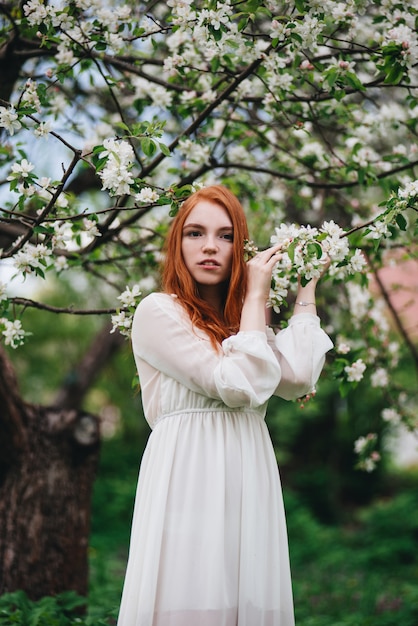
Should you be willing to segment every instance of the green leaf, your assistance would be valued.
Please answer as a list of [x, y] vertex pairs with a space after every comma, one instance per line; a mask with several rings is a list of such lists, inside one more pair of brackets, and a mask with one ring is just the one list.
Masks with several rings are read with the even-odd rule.
[[295, 250], [296, 246], [296, 242], [293, 242], [288, 246], [287, 251], [288, 255], [292, 262], [294, 262]]
[[399, 213], [396, 217], [396, 222], [399, 227], [402, 231], [406, 231], [407, 226], [407, 222], [403, 214]]
[[151, 139], [147, 137], [145, 137], [140, 140], [141, 147], [143, 151], [146, 156], [151, 157], [155, 154], [157, 150], [157, 146], [155, 142]]
[[161, 143], [158, 144], [161, 151], [165, 156], [169, 157], [171, 154], [170, 150], [169, 149], [165, 144]]
[[307, 248], [309, 254], [311, 255], [315, 255], [318, 259], [322, 257], [323, 252], [322, 248], [319, 243], [318, 243], [310, 242], [312, 243], [308, 243]]

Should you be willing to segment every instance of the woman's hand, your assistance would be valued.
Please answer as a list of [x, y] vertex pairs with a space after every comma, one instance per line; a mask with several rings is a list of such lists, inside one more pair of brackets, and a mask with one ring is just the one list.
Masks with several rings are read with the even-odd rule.
[[247, 262], [247, 283], [246, 298], [255, 299], [260, 299], [265, 304], [269, 296], [271, 284], [272, 270], [281, 257], [281, 243], [258, 253]]

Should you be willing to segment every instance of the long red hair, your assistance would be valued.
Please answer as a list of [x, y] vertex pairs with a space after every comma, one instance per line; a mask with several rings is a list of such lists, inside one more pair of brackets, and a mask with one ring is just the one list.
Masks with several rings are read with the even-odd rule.
[[[172, 223], [165, 244], [165, 258], [162, 276], [162, 285], [165, 292], [171, 294], [175, 294], [189, 314], [193, 324], [207, 333], [213, 345], [217, 345], [230, 335], [238, 332], [246, 286], [246, 266], [244, 258], [244, 240], [248, 239], [248, 226], [242, 205], [233, 193], [221, 185], [213, 185], [197, 191], [187, 198], [182, 205]], [[223, 316], [222, 318], [216, 310], [200, 297], [194, 280], [191, 276], [185, 264], [181, 251], [182, 245], [183, 227], [186, 219], [197, 203], [202, 200], [209, 201], [221, 206], [227, 211], [233, 226], [233, 253], [231, 274], [225, 293]]]

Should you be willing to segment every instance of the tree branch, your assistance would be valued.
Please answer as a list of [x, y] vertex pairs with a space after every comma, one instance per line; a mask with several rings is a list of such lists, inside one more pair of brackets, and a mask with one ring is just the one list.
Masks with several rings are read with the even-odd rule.
[[91, 309], [76, 309], [71, 306], [67, 307], [58, 307], [38, 302], [31, 299], [20, 297], [13, 297], [9, 300], [12, 304], [29, 308], [33, 308], [46, 311], [57, 314], [84, 315], [107, 315], [117, 313], [115, 312], [124, 310], [123, 308]]

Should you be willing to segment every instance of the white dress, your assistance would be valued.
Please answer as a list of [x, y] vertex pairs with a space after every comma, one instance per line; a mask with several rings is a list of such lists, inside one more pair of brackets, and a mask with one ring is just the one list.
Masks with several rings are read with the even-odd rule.
[[129, 557], [117, 626], [293, 626], [294, 619], [287, 536], [279, 473], [270, 437], [264, 420], [268, 398], [275, 394], [291, 400], [312, 390], [323, 366], [326, 352], [333, 345], [319, 325], [319, 318], [311, 314], [293, 315], [287, 328], [275, 335], [273, 330], [240, 332], [223, 341], [221, 350], [217, 354], [206, 335], [192, 326], [187, 314], [174, 296], [159, 293], [148, 296], [139, 304], [134, 318], [132, 335], [133, 349], [140, 380], [145, 416], [152, 430], [141, 462], [133, 520]]

